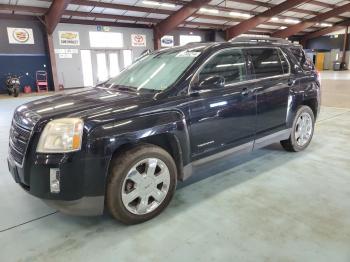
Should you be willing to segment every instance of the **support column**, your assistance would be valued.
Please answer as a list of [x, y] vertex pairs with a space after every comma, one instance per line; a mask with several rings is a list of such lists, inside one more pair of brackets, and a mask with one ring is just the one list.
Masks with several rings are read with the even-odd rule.
[[49, 56], [50, 61], [50, 65], [53, 81], [54, 87], [54, 91], [59, 91], [59, 84], [57, 71], [56, 60], [54, 49], [53, 37], [52, 34], [47, 34], [47, 45]]
[[160, 38], [158, 33], [155, 27], [153, 30], [154, 46], [154, 50], [159, 50], [161, 46], [160, 43]]
[[346, 62], [346, 51], [348, 44], [348, 32], [349, 34], [348, 29], [350, 27], [346, 26], [344, 38], [343, 47], [343, 53], [341, 62], [344, 63]]

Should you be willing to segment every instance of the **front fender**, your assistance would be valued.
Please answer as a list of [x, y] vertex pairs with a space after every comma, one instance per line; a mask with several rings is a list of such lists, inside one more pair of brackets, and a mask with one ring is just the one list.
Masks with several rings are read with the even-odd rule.
[[[98, 126], [89, 132], [87, 140], [87, 148], [90, 154], [98, 156], [106, 156], [109, 160], [108, 165], [114, 153], [118, 151], [118, 149], [127, 144], [135, 144], [149, 137], [165, 134], [173, 136], [175, 138], [181, 157], [182, 164], [185, 165], [190, 162], [190, 148], [189, 135], [185, 116], [179, 111], [174, 110], [170, 111], [166, 111], [148, 114], [112, 122]], [[108, 166], [106, 170], [108, 172]]]

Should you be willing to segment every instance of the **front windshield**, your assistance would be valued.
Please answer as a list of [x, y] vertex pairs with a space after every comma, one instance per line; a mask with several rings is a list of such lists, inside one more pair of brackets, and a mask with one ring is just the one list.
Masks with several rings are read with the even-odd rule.
[[196, 48], [190, 49], [171, 49], [164, 52], [157, 53], [148, 55], [140, 59], [120, 73], [119, 75], [107, 81], [104, 86], [115, 87], [121, 86], [140, 90], [144, 89], [148, 90], [163, 91], [174, 83], [194, 60], [194, 59], [200, 55], [200, 49]]

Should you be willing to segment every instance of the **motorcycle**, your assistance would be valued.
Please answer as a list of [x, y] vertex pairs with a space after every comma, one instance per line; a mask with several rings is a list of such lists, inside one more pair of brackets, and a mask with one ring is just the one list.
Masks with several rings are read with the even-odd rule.
[[8, 93], [11, 97], [12, 94], [14, 97], [18, 97], [19, 93], [20, 83], [20, 76], [8, 74], [6, 79], [5, 82], [7, 89]]

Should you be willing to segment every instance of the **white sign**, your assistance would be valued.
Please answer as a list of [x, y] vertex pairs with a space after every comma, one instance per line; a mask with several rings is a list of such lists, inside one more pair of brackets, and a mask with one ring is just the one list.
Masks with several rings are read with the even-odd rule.
[[78, 49], [55, 49], [55, 53], [58, 54], [78, 54]]
[[79, 46], [80, 44], [79, 32], [67, 31], [59, 31], [59, 41], [60, 45], [66, 45]]
[[162, 37], [161, 40], [161, 47], [173, 47], [174, 45], [174, 36], [168, 35], [166, 35]]
[[31, 28], [19, 28], [7, 27], [7, 30], [9, 42], [11, 44], [34, 44], [34, 40], [33, 31]]
[[145, 47], [146, 45], [146, 35], [138, 34], [131, 34], [131, 38], [132, 46], [137, 47]]
[[59, 56], [59, 58], [63, 58], [61, 59], [68, 58], [72, 58], [72, 54], [64, 54], [60, 53]]

